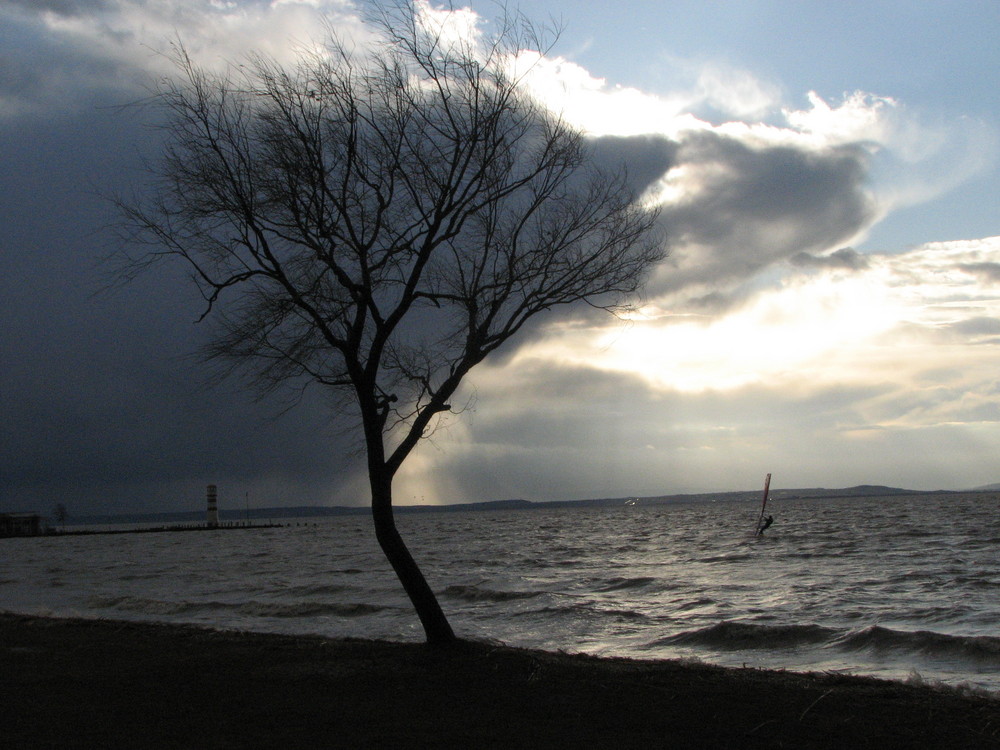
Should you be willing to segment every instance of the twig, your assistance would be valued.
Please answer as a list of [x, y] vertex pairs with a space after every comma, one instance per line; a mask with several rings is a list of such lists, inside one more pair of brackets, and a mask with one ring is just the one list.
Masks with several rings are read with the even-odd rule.
[[746, 732], [746, 736], [750, 736], [766, 725], [772, 723], [776, 723], [779, 721], [776, 719], [769, 719], [764, 721], [752, 729]]
[[808, 706], [806, 708], [802, 713], [799, 718], [799, 723], [803, 720], [806, 714], [820, 701], [828, 695], [834, 690], [830, 689], [822, 694]]

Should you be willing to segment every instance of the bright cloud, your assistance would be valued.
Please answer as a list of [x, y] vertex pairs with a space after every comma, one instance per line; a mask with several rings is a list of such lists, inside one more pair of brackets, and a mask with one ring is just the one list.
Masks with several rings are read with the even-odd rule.
[[476, 13], [469, 8], [459, 8], [449, 9], [437, 6], [428, 0], [415, 0], [414, 6], [418, 23], [432, 33], [438, 35], [445, 46], [452, 45], [464, 46], [477, 44], [482, 38], [481, 24], [482, 20]]
[[702, 128], [706, 125], [688, 112], [693, 98], [682, 94], [672, 97], [652, 96], [633, 88], [610, 85], [606, 80], [595, 77], [579, 65], [559, 57], [544, 57], [538, 51], [523, 51], [513, 63], [512, 69], [523, 77], [525, 83], [535, 96], [570, 123], [593, 136], [611, 135], [626, 136], [656, 133], [671, 137], [685, 130]]
[[872, 256], [861, 270], [830, 268], [806, 274], [793, 274], [759, 290], [739, 307], [719, 316], [704, 317], [650, 306], [641, 314], [613, 328], [553, 326], [545, 337], [524, 348], [514, 360], [549, 359], [564, 364], [640, 374], [657, 388], [689, 392], [741, 388], [751, 384], [807, 383], [814, 386], [885, 379], [890, 381], [917, 380], [946, 361], [957, 367], [994, 366], [996, 355], [992, 347], [1000, 342], [998, 327], [985, 321], [1000, 320], [1000, 236], [983, 240], [930, 244], [903, 254]]
[[738, 69], [724, 63], [714, 62], [700, 67], [697, 74], [697, 90], [703, 102], [725, 114], [740, 119], [758, 119], [767, 117], [781, 102], [781, 93], [778, 87], [762, 80], [748, 71]]
[[838, 106], [832, 106], [814, 92], [808, 92], [810, 108], [803, 110], [785, 110], [785, 117], [790, 125], [801, 133], [815, 137], [819, 143], [826, 145], [863, 142], [883, 145], [891, 140], [892, 129], [890, 124], [899, 103], [888, 97], [881, 97], [861, 92], [850, 93]]

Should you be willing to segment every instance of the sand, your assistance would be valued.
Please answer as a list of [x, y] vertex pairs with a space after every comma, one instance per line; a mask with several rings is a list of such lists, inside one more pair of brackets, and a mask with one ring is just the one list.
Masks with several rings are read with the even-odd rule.
[[669, 661], [629, 661], [523, 650], [485, 643], [461, 643], [449, 649], [377, 641], [255, 634], [172, 625], [0, 615], [0, 692], [3, 702], [0, 735], [3, 747], [206, 748], [546, 748], [1000, 748], [1000, 699], [955, 690], [853, 677], [725, 668]]

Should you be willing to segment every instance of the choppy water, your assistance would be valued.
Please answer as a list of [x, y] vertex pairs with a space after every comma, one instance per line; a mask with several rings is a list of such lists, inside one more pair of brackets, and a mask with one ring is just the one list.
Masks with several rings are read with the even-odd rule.
[[[1000, 691], [1000, 498], [981, 494], [966, 496], [780, 501], [771, 504], [777, 522], [763, 539], [749, 536], [757, 511], [754, 504], [714, 503], [668, 506], [401, 515], [400, 528], [459, 634], [524, 646], [643, 658], [686, 657], [720, 664], [921, 678]], [[184, 622], [253, 630], [411, 640], [422, 638], [418, 621], [376, 546], [367, 517], [344, 517], [308, 525], [253, 530], [0, 540], [0, 609], [14, 612]]]

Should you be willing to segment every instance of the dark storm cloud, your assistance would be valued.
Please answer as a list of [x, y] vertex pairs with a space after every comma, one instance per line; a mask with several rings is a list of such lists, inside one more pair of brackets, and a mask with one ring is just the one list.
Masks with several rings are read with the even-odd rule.
[[209, 388], [207, 373], [193, 355], [209, 331], [193, 323], [198, 306], [181, 275], [166, 268], [114, 293], [97, 294], [109, 283], [110, 268], [98, 260], [108, 252], [112, 236], [103, 229], [118, 220], [110, 201], [101, 198], [140, 175], [142, 158], [156, 151], [152, 133], [134, 111], [121, 112], [111, 107], [88, 107], [0, 121], [0, 226], [0, 294], [4, 301], [0, 343], [5, 365], [0, 370], [0, 509], [48, 511], [60, 501], [76, 516], [111, 507], [117, 510], [166, 510], [199, 506], [204, 484], [217, 482], [228, 491], [236, 484], [248, 488], [280, 476], [292, 496], [279, 499], [286, 504], [328, 503], [353, 466], [349, 442], [337, 434], [324, 404], [310, 392], [302, 404], [281, 415], [285, 402], [257, 403], [231, 383]]
[[[718, 315], [737, 306], [754, 293], [751, 282], [758, 274], [777, 263], [789, 262], [798, 267], [821, 267], [860, 270], [866, 267], [866, 257], [847, 247], [826, 255], [827, 251], [869, 226], [877, 218], [874, 203], [867, 189], [870, 155], [861, 145], [820, 148], [804, 145], [772, 145], [746, 142], [715, 130], [681, 134], [677, 142], [658, 136], [605, 137], [592, 140], [592, 153], [598, 165], [611, 170], [623, 165], [638, 192], [655, 185], [661, 178], [681, 174], [682, 196], [667, 203], [660, 212], [660, 228], [669, 256], [653, 274], [646, 290], [646, 299], [668, 298], [671, 310]], [[601, 311], [580, 307], [571, 314], [592, 324], [600, 320]], [[532, 326], [535, 331], [547, 321], [540, 319]], [[522, 341], [533, 336], [530, 330]]]
[[815, 150], [790, 146], [752, 145], [718, 133], [702, 132], [686, 137], [677, 153], [677, 164], [686, 170], [685, 197], [665, 207], [661, 217], [676, 251], [657, 278], [656, 287], [661, 292], [673, 292], [693, 285], [743, 282], [771, 264], [803, 253], [820, 252], [849, 238], [873, 221], [876, 209], [866, 190], [869, 156], [863, 148], [848, 146]]
[[650, 135], [631, 136], [633, 137], [607, 136], [592, 139], [590, 143], [592, 157], [599, 166], [613, 172], [623, 168], [627, 172], [629, 186], [635, 193], [640, 194], [665, 175], [675, 162], [678, 148], [678, 144], [662, 136]]
[[[659, 228], [669, 256], [651, 276], [641, 302], [669, 296], [671, 310], [717, 316], [740, 305], [755, 292], [751, 281], [768, 267], [786, 261], [800, 267], [821, 267], [860, 270], [867, 266], [866, 257], [847, 247], [825, 256], [826, 251], [870, 225], [875, 218], [875, 206], [867, 190], [869, 155], [860, 145], [818, 149], [803, 146], [750, 144], [720, 133], [698, 131], [673, 141], [661, 136], [601, 137], [590, 142], [596, 165], [611, 170], [624, 167], [637, 193], [652, 186], [675, 168], [684, 170], [685, 196], [662, 207]], [[599, 324], [606, 312], [580, 305], [568, 313], [583, 324]], [[516, 344], [534, 339], [553, 318], [540, 316], [528, 326]], [[511, 356], [518, 348], [512, 345], [501, 356]]]

